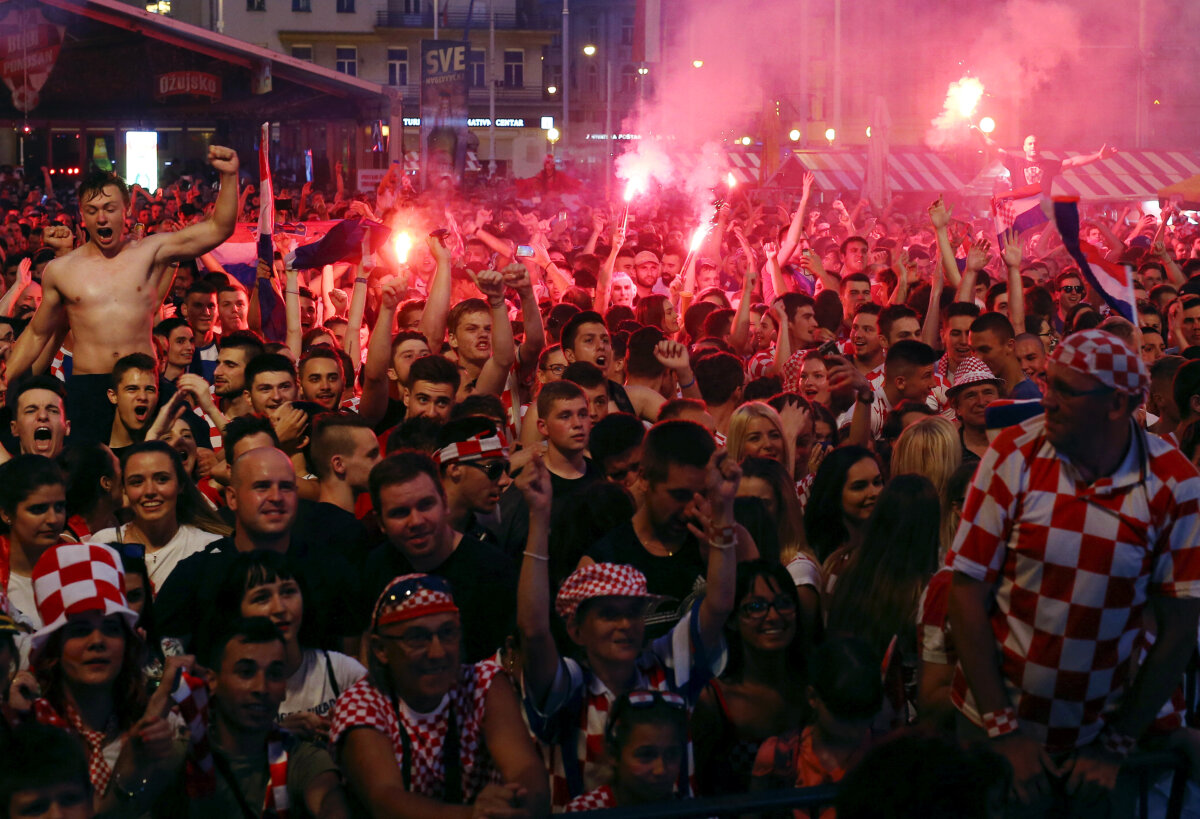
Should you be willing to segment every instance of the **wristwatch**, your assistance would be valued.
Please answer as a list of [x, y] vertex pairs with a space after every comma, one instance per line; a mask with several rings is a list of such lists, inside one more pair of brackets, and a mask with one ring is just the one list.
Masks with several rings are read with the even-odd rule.
[[858, 401], [867, 405], [872, 405], [874, 402], [876, 397], [873, 391], [867, 391], [859, 392], [857, 399]]

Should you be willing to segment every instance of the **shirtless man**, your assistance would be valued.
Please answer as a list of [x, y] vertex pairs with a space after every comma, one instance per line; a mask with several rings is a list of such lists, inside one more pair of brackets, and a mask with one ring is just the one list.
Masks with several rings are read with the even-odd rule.
[[[209, 146], [208, 161], [220, 174], [221, 185], [211, 218], [177, 231], [154, 234], [137, 241], [125, 234], [125, 217], [131, 202], [125, 182], [113, 174], [96, 173], [84, 179], [80, 187], [80, 212], [89, 240], [80, 247], [50, 262], [43, 273], [43, 301], [11, 352], [8, 368], [10, 379], [24, 374], [59, 346], [68, 328], [73, 332], [73, 371], [68, 386], [68, 407], [79, 406], [73, 417], [95, 418], [96, 424], [76, 425], [76, 440], [105, 440], [112, 423], [106, 396], [114, 363], [130, 353], [155, 354], [152, 336], [153, 319], [170, 284], [171, 263], [190, 260], [212, 250], [233, 235], [238, 207], [238, 156], [231, 148]], [[57, 250], [71, 243], [70, 229], [63, 227], [47, 229], [46, 242]]]

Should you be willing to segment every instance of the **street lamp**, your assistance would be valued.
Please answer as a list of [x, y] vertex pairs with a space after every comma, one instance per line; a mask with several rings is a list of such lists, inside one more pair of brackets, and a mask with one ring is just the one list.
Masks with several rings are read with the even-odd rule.
[[986, 134], [992, 133], [995, 129], [996, 124], [993, 118], [989, 117], [983, 117], [979, 123], [979, 127], [980, 131]]
[[547, 93], [552, 95], [556, 94], [557, 90], [557, 86], [553, 85], [547, 86]]
[[698, 69], [704, 66], [704, 60], [697, 59], [692, 61], [693, 67]]
[[788, 135], [790, 140], [794, 142], [798, 141], [800, 139], [801, 133], [798, 129], [791, 129]]
[[831, 127], [826, 129], [824, 136], [829, 143], [832, 148], [833, 143], [836, 137], [836, 133], [835, 129]]
[[554, 146], [556, 145], [560, 138], [561, 134], [558, 128], [552, 127], [546, 130], [546, 134], [547, 138], [551, 145], [551, 152], [553, 153]]
[[586, 56], [590, 57], [595, 55], [597, 51], [596, 45], [588, 44], [583, 47], [582, 51]]
[[752, 141], [751, 137], [747, 136], [743, 136], [739, 141], [743, 146], [747, 146], [751, 145]]

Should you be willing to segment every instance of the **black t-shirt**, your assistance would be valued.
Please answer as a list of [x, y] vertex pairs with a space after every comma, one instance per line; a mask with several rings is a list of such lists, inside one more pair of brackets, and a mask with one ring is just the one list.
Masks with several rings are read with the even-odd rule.
[[[463, 663], [474, 663], [491, 657], [503, 644], [515, 626], [518, 575], [511, 562], [496, 548], [480, 540], [477, 532], [470, 531], [460, 541], [457, 547], [441, 565], [425, 573], [439, 576], [449, 582], [460, 614], [463, 630]], [[398, 576], [417, 572], [406, 557], [396, 546], [384, 542], [368, 556], [364, 569], [361, 600], [366, 606], [363, 619], [369, 621], [374, 605], [391, 580]]]
[[598, 563], [630, 564], [646, 577], [648, 592], [667, 597], [647, 619], [647, 637], [654, 637], [666, 631], [690, 608], [696, 593], [703, 588], [705, 568], [700, 556], [698, 541], [689, 534], [682, 547], [670, 556], [654, 555], [648, 552], [638, 537], [631, 520], [614, 528], [587, 551], [587, 556]]
[[[194, 638], [204, 636], [217, 618], [238, 616], [238, 612], [216, 611], [216, 599], [225, 576], [239, 553], [231, 536], [211, 542], [204, 550], [181, 561], [166, 580], [154, 600], [154, 631], [157, 637], [177, 637], [187, 645], [194, 645]], [[341, 638], [360, 636], [366, 625], [353, 602], [359, 576], [343, 556], [327, 548], [314, 547], [294, 535], [287, 556], [294, 566], [305, 595], [304, 606], [305, 634], [317, 648], [341, 650]]]
[[1046, 194], [1050, 193], [1053, 180], [1062, 170], [1062, 164], [1061, 160], [1041, 159], [1032, 162], [1022, 155], [1016, 154], [1006, 154], [1004, 161], [1004, 165], [1009, 172], [1012, 189], [1017, 190], [1024, 187], [1040, 184], [1042, 192]]
[[361, 568], [366, 558], [377, 543], [377, 539], [373, 540], [369, 530], [355, 515], [333, 504], [322, 502], [300, 502], [293, 530], [303, 533], [304, 540], [313, 548], [327, 549], [342, 555], [356, 569]]
[[[502, 551], [511, 558], [514, 566], [520, 566], [522, 552], [526, 549], [529, 526], [529, 511], [523, 495], [514, 484], [502, 494], [499, 505], [501, 521], [496, 531], [497, 538]], [[572, 495], [584, 490], [594, 482], [603, 479], [601, 472], [590, 459], [585, 459], [585, 472], [581, 478], [569, 479], [550, 473], [552, 494], [551, 523], [552, 531]]]

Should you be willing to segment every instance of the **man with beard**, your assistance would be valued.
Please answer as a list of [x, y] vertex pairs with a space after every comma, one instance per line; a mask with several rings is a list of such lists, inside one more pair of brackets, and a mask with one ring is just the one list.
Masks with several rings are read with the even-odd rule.
[[[231, 149], [210, 145], [207, 158], [222, 180], [211, 218], [178, 231], [155, 234], [136, 241], [125, 235], [125, 217], [131, 201], [124, 181], [110, 173], [95, 172], [81, 181], [79, 198], [82, 221], [90, 239], [85, 244], [48, 264], [42, 278], [43, 300], [25, 332], [19, 338], [9, 359], [9, 379], [26, 374], [48, 347], [56, 350], [69, 327], [73, 335], [73, 369], [67, 397], [73, 416], [87, 421], [75, 428], [80, 440], [103, 441], [111, 430], [112, 414], [104, 411], [112, 366], [120, 357], [135, 352], [153, 354], [152, 328], [154, 317], [170, 285], [171, 263], [193, 259], [215, 248], [231, 236], [237, 219], [237, 154]], [[45, 241], [57, 251], [72, 244], [71, 229], [60, 225], [46, 230]]]
[[407, 449], [389, 456], [372, 468], [368, 485], [375, 513], [386, 540], [366, 558], [360, 600], [365, 606], [377, 599], [393, 577], [416, 572], [438, 576], [449, 582], [462, 615], [464, 660], [475, 663], [491, 656], [503, 645], [515, 619], [517, 576], [514, 564], [491, 545], [456, 531], [451, 525], [450, 510], [435, 461], [422, 453]]
[[661, 273], [662, 266], [658, 256], [651, 250], [641, 250], [634, 258], [634, 265], [633, 278], [635, 285], [638, 299], [654, 293], [665, 295], [670, 295], [670, 291], [662, 284]]
[[304, 400], [316, 403], [328, 411], [336, 411], [341, 405], [345, 384], [341, 358], [335, 350], [321, 343], [309, 349], [301, 359], [299, 367], [300, 388]]
[[219, 401], [219, 408], [226, 418], [230, 419], [253, 412], [245, 377], [246, 365], [264, 352], [264, 347], [261, 337], [251, 331], [237, 331], [221, 337], [218, 347], [218, 358], [213, 380], [214, 392]]
[[[1150, 382], [1140, 357], [1116, 336], [1094, 328], [1070, 335], [1051, 353], [1043, 414], [1001, 432], [981, 462], [964, 502], [962, 523], [946, 561], [954, 572], [949, 600], [949, 619], [959, 656], [951, 691], [961, 740], [984, 743], [1012, 763], [1012, 788], [1026, 815], [1064, 816], [1087, 810], [1106, 815], [1121, 766], [1178, 684], [1194, 649], [1200, 612], [1200, 565], [1195, 558], [1200, 532], [1200, 476], [1178, 449], [1141, 428], [1133, 416]], [[1153, 628], [1153, 643], [1138, 664], [1137, 654], [1147, 643]]]

